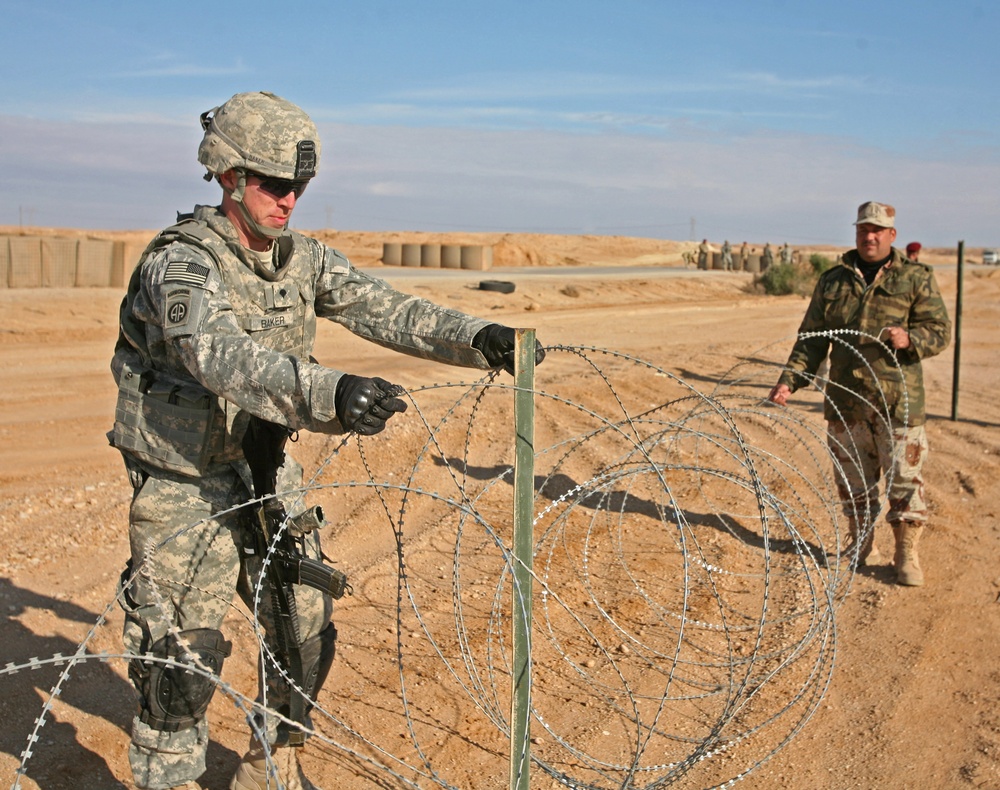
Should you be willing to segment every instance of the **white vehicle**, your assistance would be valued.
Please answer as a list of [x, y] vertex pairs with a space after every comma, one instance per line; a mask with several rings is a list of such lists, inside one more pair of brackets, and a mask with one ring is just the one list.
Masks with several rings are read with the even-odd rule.
[[982, 255], [982, 263], [989, 265], [996, 265], [1000, 264], [1000, 256], [996, 249], [984, 249]]

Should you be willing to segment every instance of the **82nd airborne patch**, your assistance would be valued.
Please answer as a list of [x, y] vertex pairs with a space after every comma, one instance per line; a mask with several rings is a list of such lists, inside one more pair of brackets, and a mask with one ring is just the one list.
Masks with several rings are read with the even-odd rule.
[[164, 328], [166, 329], [179, 327], [185, 325], [190, 313], [190, 291], [187, 289], [179, 289], [169, 293], [166, 300], [166, 307], [164, 313], [165, 323]]

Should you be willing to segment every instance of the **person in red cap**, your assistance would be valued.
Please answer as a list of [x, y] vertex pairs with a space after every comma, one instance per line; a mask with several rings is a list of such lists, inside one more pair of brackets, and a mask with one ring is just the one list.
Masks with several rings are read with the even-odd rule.
[[905, 249], [907, 258], [915, 262], [919, 262], [919, 254], [923, 246], [918, 242], [914, 241], [907, 244]]

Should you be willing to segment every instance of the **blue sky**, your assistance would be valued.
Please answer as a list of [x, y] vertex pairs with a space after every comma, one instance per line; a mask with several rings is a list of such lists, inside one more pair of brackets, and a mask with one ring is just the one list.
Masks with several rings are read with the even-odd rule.
[[615, 234], [664, 238], [850, 244], [855, 206], [869, 198], [896, 204], [901, 242], [919, 238], [925, 245], [1000, 245], [1000, 3], [990, 0], [856, 2], [611, 0], [359, 2], [66, 2], [1, 0], [0, 64], [5, 98], [0, 110], [0, 224], [148, 230], [169, 224], [175, 211], [218, 200], [218, 187], [203, 182], [195, 154], [200, 135], [198, 115], [239, 91], [269, 90], [301, 105], [319, 125], [324, 146], [319, 175], [297, 207], [292, 225], [303, 229], [448, 230]]

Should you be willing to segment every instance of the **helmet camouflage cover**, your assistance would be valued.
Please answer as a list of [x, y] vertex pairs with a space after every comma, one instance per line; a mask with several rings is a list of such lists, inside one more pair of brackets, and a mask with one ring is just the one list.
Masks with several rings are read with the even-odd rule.
[[198, 161], [206, 167], [209, 173], [217, 176], [231, 169], [250, 171], [265, 176], [299, 180], [313, 178], [318, 168], [320, 144], [317, 128], [307, 114], [297, 106], [270, 92], [250, 92], [235, 95], [223, 104], [201, 114], [201, 123], [205, 133], [198, 151]]

